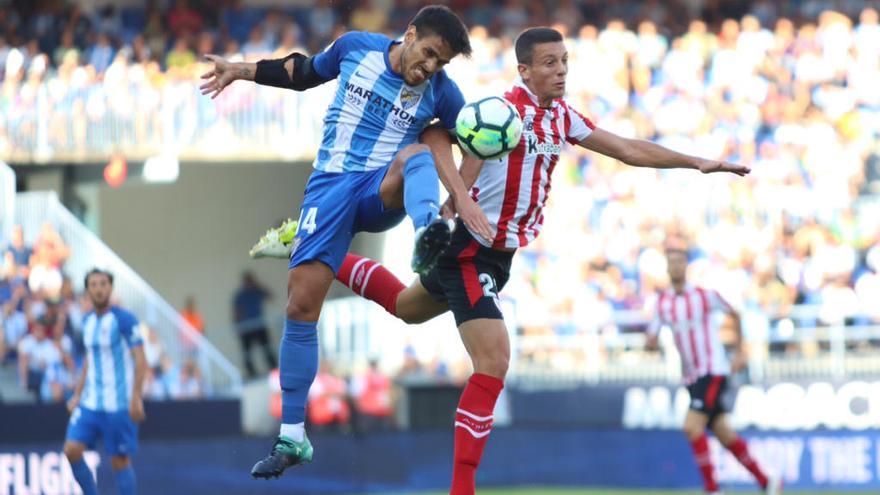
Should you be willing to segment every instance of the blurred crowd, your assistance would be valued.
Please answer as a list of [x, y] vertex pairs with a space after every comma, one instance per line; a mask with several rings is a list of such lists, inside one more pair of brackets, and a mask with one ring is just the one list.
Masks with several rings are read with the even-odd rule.
[[[21, 396], [45, 403], [63, 402], [72, 395], [85, 355], [82, 328], [83, 317], [92, 310], [91, 301], [64, 272], [65, 261], [70, 257], [71, 251], [51, 222], [44, 222], [32, 244], [27, 242], [24, 230], [19, 224], [13, 227], [11, 237], [0, 245], [3, 258], [0, 267], [0, 383], [0, 401]], [[195, 353], [186, 353], [182, 362], [175, 362], [167, 352], [157, 332], [142, 323], [139, 330], [144, 338], [144, 348], [148, 367], [144, 387], [144, 397], [153, 400], [201, 398], [206, 392], [204, 381], [194, 359]]]
[[[570, 54], [568, 100], [600, 126], [624, 136], [651, 139], [685, 153], [746, 163], [754, 169], [747, 178], [700, 176], [692, 172], [634, 169], [579, 149], [568, 150], [558, 165], [543, 234], [518, 256], [505, 295], [516, 307], [520, 334], [541, 336], [599, 334], [612, 340], [630, 327], [619, 322], [618, 310], [635, 310], [650, 318], [651, 296], [666, 284], [663, 242], [670, 235], [686, 236], [694, 247], [690, 280], [717, 289], [746, 315], [746, 337], [772, 340], [790, 338], [794, 328], [843, 324], [880, 324], [880, 139], [880, 24], [875, 0], [653, 0], [451, 1], [471, 28], [472, 59], [454, 61], [447, 69], [469, 98], [505, 92], [517, 75], [512, 40], [523, 27], [549, 24], [564, 33]], [[197, 94], [198, 75], [206, 69], [202, 55], [216, 53], [233, 60], [254, 60], [297, 52], [315, 53], [346, 29], [369, 30], [399, 35], [423, 2], [410, 0], [300, 1], [273, 7], [249, 7], [237, 0], [215, 2], [184, 0], [148, 2], [146, 7], [99, 7], [91, 10], [56, 0], [38, 0], [0, 11], [0, 150], [86, 147], [103, 142], [132, 149], [154, 143], [194, 142], [216, 131], [229, 138], [216, 143], [249, 140], [252, 152], [269, 147], [285, 129], [296, 129], [298, 147], [317, 134], [331, 84], [307, 101], [289, 99], [293, 93], [233, 85], [214, 102]], [[796, 311], [803, 304], [816, 310]]]

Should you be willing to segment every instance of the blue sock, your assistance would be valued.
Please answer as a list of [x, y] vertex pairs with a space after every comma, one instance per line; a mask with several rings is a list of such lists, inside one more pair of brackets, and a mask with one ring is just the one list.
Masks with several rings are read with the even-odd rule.
[[308, 391], [316, 376], [318, 365], [318, 355], [317, 322], [307, 322], [287, 319], [285, 323], [284, 335], [281, 341], [280, 356], [280, 380], [282, 391], [282, 423], [287, 424], [303, 423], [305, 417], [305, 408]]
[[77, 463], [71, 463], [73, 475], [85, 495], [98, 495], [96, 483], [91, 471], [84, 459], [80, 459]]
[[136, 495], [136, 484], [135, 473], [132, 465], [129, 464], [126, 468], [121, 469], [114, 472], [117, 489], [119, 495]]
[[114, 472], [117, 489], [119, 495], [135, 495], [136, 491], [136, 484], [135, 473], [132, 465], [130, 464], [125, 468], [121, 469]]
[[404, 166], [404, 207], [413, 224], [415, 229], [425, 226], [439, 215], [439, 177], [434, 163], [433, 156], [430, 152], [425, 151], [414, 155], [409, 158]]

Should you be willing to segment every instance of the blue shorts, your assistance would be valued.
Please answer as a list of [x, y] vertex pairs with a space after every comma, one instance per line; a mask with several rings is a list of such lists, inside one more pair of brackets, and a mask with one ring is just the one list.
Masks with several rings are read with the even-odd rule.
[[337, 272], [349, 248], [354, 235], [358, 232], [383, 232], [398, 224], [405, 216], [404, 209], [386, 209], [380, 196], [380, 186], [388, 170], [388, 166], [365, 172], [333, 173], [318, 171], [313, 172], [307, 184], [299, 218], [299, 224], [289, 265], [289, 269], [313, 260], [322, 262]]
[[93, 449], [99, 436], [103, 439], [104, 450], [111, 455], [126, 456], [136, 453], [138, 446], [137, 434], [138, 430], [137, 424], [132, 421], [127, 410], [115, 412], [104, 412], [79, 407], [71, 414], [66, 435], [66, 440], [79, 442], [85, 444], [88, 448]]

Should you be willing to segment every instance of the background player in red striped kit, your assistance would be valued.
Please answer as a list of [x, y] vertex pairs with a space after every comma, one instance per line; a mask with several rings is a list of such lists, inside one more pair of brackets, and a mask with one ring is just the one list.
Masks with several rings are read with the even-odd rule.
[[[360, 295], [377, 302], [388, 311], [409, 323], [423, 322], [451, 309], [474, 370], [462, 394], [456, 414], [453, 476], [451, 495], [471, 495], [475, 493], [475, 474], [492, 425], [494, 407], [508, 369], [510, 346], [498, 300], [498, 293], [508, 280], [511, 261], [516, 249], [526, 245], [539, 235], [544, 220], [543, 211], [550, 189], [551, 175], [565, 143], [575, 144], [618, 159], [632, 166], [658, 168], [691, 168], [705, 173], [728, 172], [743, 175], [749, 172], [748, 167], [680, 154], [648, 141], [626, 139], [598, 128], [588, 119], [570, 107], [564, 99], [568, 54], [560, 32], [547, 28], [533, 28], [525, 31], [517, 38], [515, 47], [520, 78], [505, 98], [515, 105], [523, 120], [523, 136], [518, 146], [506, 157], [485, 162], [466, 155], [459, 171], [473, 197], [486, 214], [494, 234], [488, 238], [471, 231], [459, 218], [451, 243], [434, 268], [407, 288], [390, 272], [375, 261], [348, 254], [335, 278]], [[439, 160], [452, 160], [448, 146], [431, 146]], [[431, 134], [441, 131], [429, 130], [422, 135], [424, 143], [448, 138]], [[445, 215], [455, 215], [452, 203], [448, 200], [444, 208]]]
[[[766, 494], [781, 493], [781, 483], [777, 478], [769, 479], [757, 462], [752, 458], [745, 442], [731, 427], [728, 420], [728, 406], [725, 402], [725, 394], [728, 384], [728, 375], [745, 367], [745, 355], [742, 348], [741, 324], [739, 315], [716, 291], [687, 285], [686, 277], [688, 258], [687, 248], [682, 244], [671, 244], [667, 249], [667, 263], [671, 287], [658, 296], [654, 322], [649, 329], [649, 346], [656, 347], [658, 331], [664, 326], [670, 329], [681, 358], [683, 379], [691, 398], [690, 407], [684, 421], [684, 432], [692, 447], [695, 459], [703, 478], [705, 491], [711, 494], [720, 494], [710, 456], [706, 431], [707, 425], [719, 440], [755, 478]], [[716, 328], [712, 326], [711, 317], [713, 312], [724, 312], [733, 318], [737, 339], [731, 364]]]

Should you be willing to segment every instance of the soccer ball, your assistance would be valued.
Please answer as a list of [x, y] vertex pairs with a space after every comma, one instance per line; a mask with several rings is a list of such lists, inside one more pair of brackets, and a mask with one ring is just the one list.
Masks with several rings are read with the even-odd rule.
[[519, 143], [522, 131], [522, 122], [515, 107], [504, 99], [499, 97], [489, 97], [465, 105], [459, 113], [456, 120], [456, 136], [462, 148], [475, 157], [485, 160], [500, 158], [511, 152]]

